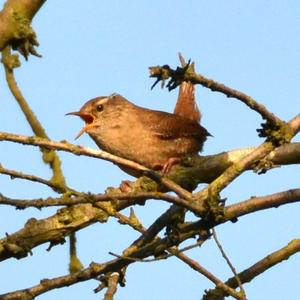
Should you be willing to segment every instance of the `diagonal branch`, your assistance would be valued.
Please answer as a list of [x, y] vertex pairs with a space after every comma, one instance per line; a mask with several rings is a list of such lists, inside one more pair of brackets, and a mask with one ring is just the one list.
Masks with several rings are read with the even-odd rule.
[[299, 132], [300, 130], [300, 114], [299, 114], [293, 118], [289, 123], [290, 123], [290, 126], [295, 134]]
[[[266, 141], [251, 152], [242, 157], [236, 162], [230, 166], [217, 178], [206, 188], [199, 192], [194, 196], [197, 202], [198, 207], [196, 212], [201, 216], [207, 212], [207, 207], [214, 208], [218, 215], [222, 209], [218, 207], [219, 203], [219, 193], [240, 175], [245, 171], [265, 157], [273, 151], [278, 145], [269, 141]], [[290, 121], [286, 126], [290, 127]], [[291, 127], [291, 134], [296, 134], [293, 132]], [[218, 217], [217, 215], [214, 217]]]
[[251, 152], [243, 157], [235, 163], [227, 168], [227, 169], [206, 188], [195, 194], [195, 198], [197, 202], [197, 214], [201, 215], [205, 214], [207, 210], [207, 207], [211, 207], [218, 206], [219, 200], [219, 193], [235, 179], [252, 165], [256, 162], [264, 157], [268, 154], [274, 149], [274, 145], [270, 142], [266, 142], [261, 145]]
[[[239, 273], [238, 276], [243, 283], [249, 282], [259, 275], [261, 274], [275, 265], [285, 260], [289, 259], [289, 257], [295, 254], [300, 251], [300, 239], [295, 239], [290, 242], [284, 247], [268, 255], [250, 267]], [[202, 298], [203, 300], [216, 299], [220, 300], [229, 295], [229, 293], [224, 293], [224, 289], [217, 288], [215, 289], [209, 290], [206, 295]], [[224, 283], [232, 288], [238, 287], [238, 284], [236, 280], [236, 277], [232, 277]], [[219, 298], [215, 298], [215, 295], [218, 295]]]
[[222, 290], [224, 294], [226, 294], [230, 295], [234, 298], [240, 300], [246, 300], [245, 294], [242, 292], [237, 292], [236, 290], [225, 283], [224, 283], [218, 278], [202, 266], [196, 261], [190, 258], [186, 255], [183, 253], [176, 253], [176, 251], [172, 249], [173, 250], [168, 250], [172, 253], [178, 258], [189, 266], [196, 271], [203, 275], [215, 284], [217, 289], [218, 289]]
[[241, 292], [245, 295], [245, 292], [241, 281], [240, 278], [239, 278], [235, 268], [231, 262], [229, 258], [225, 252], [217, 236], [215, 228], [212, 228], [212, 234], [216, 244], [220, 251], [222, 255], [222, 256], [225, 260], [235, 277]]
[[177, 67], [176, 70], [171, 68], [167, 65], [162, 66], [149, 67], [150, 77], [157, 78], [157, 82], [161, 81], [170, 80], [168, 84], [170, 90], [176, 88], [181, 82], [185, 81], [190, 82], [194, 84], [199, 84], [213, 91], [220, 92], [224, 94], [229, 98], [234, 98], [239, 100], [245, 104], [250, 108], [254, 110], [260, 114], [262, 118], [266, 120], [271, 124], [277, 124], [282, 122], [279, 118], [269, 111], [261, 104], [257, 102], [251, 97], [242, 92], [226, 86], [211, 79], [206, 78], [202, 75], [195, 73], [193, 69], [187, 66], [183, 67]]

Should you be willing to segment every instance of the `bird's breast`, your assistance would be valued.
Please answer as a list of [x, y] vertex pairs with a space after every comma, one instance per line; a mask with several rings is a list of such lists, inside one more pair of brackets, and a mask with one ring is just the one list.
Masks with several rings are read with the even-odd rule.
[[197, 153], [200, 149], [197, 140], [192, 138], [181, 137], [173, 139], [163, 139], [152, 132], [136, 124], [127, 129], [120, 125], [112, 127], [108, 130], [102, 129], [100, 133], [90, 135], [101, 149], [110, 153], [139, 163], [149, 168], [155, 168], [159, 165], [163, 165], [170, 157], [181, 157], [187, 154], [192, 154]]

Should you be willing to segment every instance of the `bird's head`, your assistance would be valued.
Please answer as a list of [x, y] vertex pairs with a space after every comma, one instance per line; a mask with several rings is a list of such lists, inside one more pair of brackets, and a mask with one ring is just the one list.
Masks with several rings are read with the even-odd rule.
[[112, 120], [114, 115], [122, 105], [123, 103], [127, 102], [123, 97], [117, 94], [113, 94], [109, 96], [102, 96], [92, 99], [85, 103], [79, 111], [67, 113], [66, 115], [73, 115], [78, 116], [85, 122], [85, 126], [81, 129], [76, 138], [77, 139], [85, 132], [90, 133], [103, 124], [104, 120], [108, 119]]

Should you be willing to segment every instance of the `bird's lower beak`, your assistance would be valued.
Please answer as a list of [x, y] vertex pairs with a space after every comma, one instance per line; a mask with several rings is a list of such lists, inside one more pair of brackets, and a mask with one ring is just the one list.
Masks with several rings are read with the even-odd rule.
[[79, 111], [77, 112], [72, 112], [65, 114], [68, 115], [72, 115], [79, 116], [85, 123], [85, 125], [80, 131], [75, 138], [75, 140], [79, 138], [82, 134], [88, 130], [89, 128], [94, 127], [94, 118], [91, 114], [85, 113]]

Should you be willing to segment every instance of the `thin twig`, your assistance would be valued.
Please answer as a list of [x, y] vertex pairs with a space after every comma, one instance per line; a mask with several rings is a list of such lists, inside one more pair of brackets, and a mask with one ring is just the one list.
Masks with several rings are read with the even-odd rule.
[[175, 88], [183, 81], [188, 81], [194, 84], [199, 84], [213, 91], [221, 92], [230, 98], [234, 98], [239, 100], [258, 113], [271, 124], [277, 124], [281, 122], [279, 118], [269, 111], [261, 104], [257, 102], [251, 97], [242, 92], [226, 86], [213, 80], [207, 78], [202, 75], [195, 73], [191, 68], [179, 67], [178, 66], [176, 70], [171, 68], [167, 65], [163, 66], [157, 66], [148, 68], [150, 72], [150, 77], [157, 78], [157, 82], [161, 81], [170, 80], [167, 86], [170, 90]]
[[245, 295], [245, 291], [244, 289], [241, 281], [240, 278], [239, 278], [235, 268], [226, 254], [221, 244], [218, 239], [215, 229], [216, 228], [212, 228], [212, 234], [217, 246], [226, 262], [231, 270], [235, 277], [237, 282], [238, 282], [239, 287], [242, 294]]
[[162, 259], [161, 258], [147, 259], [136, 258], [128, 256], [122, 255], [117, 254], [110, 251], [107, 253], [110, 254], [110, 255], [120, 259], [129, 260], [135, 262], [140, 262], [145, 263], [157, 261]]
[[0, 163], [0, 173], [6, 175], [10, 176], [12, 180], [13, 179], [17, 178], [26, 180], [40, 183], [46, 185], [55, 191], [59, 193], [63, 193], [68, 192], [77, 193], [75, 190], [70, 188], [66, 186], [63, 186], [63, 187], [59, 184], [50, 180], [47, 180], [34, 175], [28, 174], [13, 170], [4, 168]]
[[[163, 254], [159, 256], [152, 259], [144, 259], [136, 258], [128, 256], [121, 255], [111, 252], [107, 252], [111, 255], [118, 258], [127, 259], [137, 262], [146, 263], [153, 262], [166, 259], [175, 256], [177, 256], [173, 250], [172, 252], [172, 247], [169, 249], [166, 250], [170, 253], [168, 254]], [[185, 247], [181, 249], [176, 249], [176, 253], [182, 253], [200, 246], [205, 242], [205, 240], [201, 240], [191, 245]]]
[[184, 254], [182, 253], [176, 253], [176, 250], [171, 250], [171, 254], [173, 251], [173, 254], [193, 269], [201, 274], [207, 278], [215, 284], [217, 288], [221, 289], [222, 290], [226, 293], [227, 293], [236, 299], [241, 300], [246, 300], [246, 299], [245, 295], [236, 291], [232, 288], [223, 282], [213, 274], [206, 269], [202, 266], [196, 261], [190, 258]]
[[[31, 109], [29, 105], [18, 86], [14, 76], [13, 69], [10, 65], [9, 61], [14, 58], [13, 57], [10, 52], [10, 48], [6, 47], [2, 52], [2, 61], [4, 66], [6, 77], [7, 83], [9, 87], [11, 92], [19, 105], [27, 120], [31, 128], [35, 135], [43, 138], [48, 139], [46, 132], [43, 127], [34, 113]], [[47, 165], [48, 163], [51, 169], [52, 169], [53, 175], [51, 180], [57, 185], [60, 185], [62, 189], [65, 188], [66, 182], [61, 168], [61, 164], [60, 160], [58, 156], [54, 150], [49, 151], [49, 150], [44, 148], [40, 148], [43, 155], [43, 160]]]
[[[249, 282], [259, 275], [261, 274], [275, 265], [283, 261], [289, 259], [293, 255], [300, 251], [300, 239], [294, 239], [282, 248], [268, 255], [250, 267], [241, 272], [237, 274], [243, 284]], [[232, 288], [237, 288], [238, 284], [236, 280], [236, 275], [224, 283]], [[219, 295], [221, 290], [217, 287], [216, 289], [210, 290], [206, 293], [208, 295], [217, 293]], [[226, 292], [223, 296], [227, 296]], [[205, 297], [202, 299], [206, 299]]]
[[99, 158], [129, 167], [143, 172], [148, 170], [147, 168], [137, 163], [124, 159], [101, 150], [98, 150], [69, 143], [66, 141], [58, 142], [54, 141], [44, 138], [30, 136], [18, 135], [4, 132], [0, 132], [0, 141], [8, 141], [22, 144], [27, 145], [37, 146], [53, 150], [69, 152], [79, 156], [82, 155], [90, 157]]
[[123, 225], [125, 224], [130, 226], [132, 228], [142, 234], [147, 231], [146, 230], [146, 229], [138, 219], [135, 214], [132, 207], [130, 207], [130, 216], [128, 217], [124, 215], [117, 211], [115, 211], [111, 209], [107, 209], [107, 207], [101, 203], [97, 203], [97, 207], [101, 208], [104, 211], [109, 215], [114, 217], [118, 219], [119, 223]]
[[[108, 194], [92, 194], [79, 192], [72, 190], [68, 190], [69, 194], [58, 198], [49, 197], [45, 199], [41, 198], [29, 200], [30, 199], [13, 199], [0, 194], [0, 204], [3, 204], [13, 206], [22, 209], [33, 207], [40, 209], [40, 208], [58, 206], [69, 206], [88, 203], [96, 204], [99, 208], [100, 202], [108, 202], [117, 200], [124, 201], [131, 201], [131, 205], [149, 200], [163, 200], [167, 202], [175, 204], [181, 206], [181, 199], [167, 194], [156, 192], [138, 192], [130, 193]], [[72, 198], [71, 195], [75, 195]]]
[[300, 202], [300, 189], [292, 189], [285, 191], [264, 196], [256, 197], [252, 197], [249, 199], [242, 201], [238, 203], [227, 206], [224, 209], [224, 214], [223, 218], [217, 221], [213, 222], [208, 226], [206, 222], [202, 219], [195, 222], [184, 224], [181, 228], [181, 232], [184, 233], [196, 234], [199, 230], [203, 229], [207, 230], [217, 225], [224, 223], [228, 221], [236, 221], [239, 217], [253, 213], [259, 211], [266, 209], [274, 208], [278, 208], [279, 206], [293, 203]]

